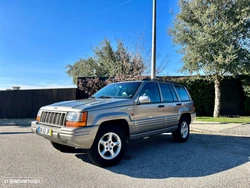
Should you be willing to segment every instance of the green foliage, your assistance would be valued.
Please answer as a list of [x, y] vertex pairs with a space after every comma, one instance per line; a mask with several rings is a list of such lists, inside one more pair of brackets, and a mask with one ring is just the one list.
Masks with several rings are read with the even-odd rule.
[[122, 41], [117, 41], [117, 48], [113, 49], [109, 40], [105, 39], [99, 44], [101, 45], [94, 48], [94, 56], [86, 59], [81, 59], [72, 65], [67, 65], [66, 71], [69, 76], [73, 78], [74, 83], [78, 83], [77, 82], [78, 77], [87, 76], [94, 76], [101, 77], [99, 76], [110, 77], [116, 77], [120, 80], [124, 80], [128, 77], [134, 78], [140, 76], [145, 69], [144, 60], [141, 54], [136, 52], [136, 53], [129, 52]]
[[83, 76], [94, 76], [95, 74], [94, 69], [95, 71], [95, 63], [93, 58], [90, 58], [86, 59], [81, 59], [78, 61], [73, 64], [75, 65], [70, 65], [70, 64], [66, 66], [67, 71], [66, 71], [69, 76], [73, 78], [73, 82], [76, 83], [77, 83], [78, 76], [82, 75]]
[[220, 0], [216, 1], [210, 0], [180, 0], [179, 3], [181, 11], [176, 17], [173, 28], [169, 29], [169, 33], [172, 37], [175, 44], [181, 45], [181, 49], [180, 52], [184, 55], [182, 60], [184, 61], [183, 71], [187, 71], [192, 73], [202, 71], [206, 74], [223, 76], [229, 74], [238, 74], [249, 68], [250, 56], [250, 5], [249, 0], [242, 0], [238, 1], [232, 0]]
[[240, 76], [239, 75], [238, 80], [239, 78], [242, 84], [244, 97], [244, 110], [246, 114], [250, 114], [250, 77], [245, 75], [246, 76]]
[[186, 71], [192, 74], [195, 72], [199, 74], [201, 72], [206, 74], [212, 76], [215, 86], [215, 103], [213, 116], [218, 118], [220, 111], [220, 83], [224, 76], [229, 75], [237, 75], [242, 73], [249, 72], [250, 68], [250, 5], [249, 0], [179, 0], [180, 13], [176, 15], [173, 28], [169, 28], [169, 34], [172, 36], [174, 44], [181, 45], [179, 52], [183, 54], [182, 60], [184, 64], [182, 71]]
[[115, 53], [110, 43], [111, 42], [106, 39], [100, 43], [100, 47], [95, 47], [94, 51], [96, 64], [96, 75], [99, 76], [113, 76], [115, 71], [116, 65], [117, 63]]

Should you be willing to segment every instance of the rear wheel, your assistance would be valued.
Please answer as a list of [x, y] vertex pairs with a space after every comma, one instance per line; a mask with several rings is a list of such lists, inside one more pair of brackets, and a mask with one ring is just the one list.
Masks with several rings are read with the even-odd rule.
[[88, 151], [88, 155], [92, 162], [97, 165], [102, 167], [111, 166], [115, 165], [121, 161], [124, 156], [126, 149], [126, 137], [122, 129], [121, 128], [114, 125], [103, 125], [98, 132], [94, 142], [92, 146]]
[[179, 122], [178, 127], [178, 129], [172, 133], [174, 140], [178, 142], [186, 142], [188, 140], [190, 129], [190, 124], [189, 120], [185, 117], [182, 117]]
[[73, 147], [68, 146], [56, 143], [55, 142], [51, 142], [52, 146], [56, 149], [62, 152], [70, 152], [75, 150], [75, 148]]

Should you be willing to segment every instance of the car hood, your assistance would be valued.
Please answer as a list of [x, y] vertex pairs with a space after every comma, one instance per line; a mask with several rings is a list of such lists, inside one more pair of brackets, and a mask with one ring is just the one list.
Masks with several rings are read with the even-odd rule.
[[41, 109], [56, 110], [65, 110], [63, 111], [74, 110], [78, 111], [87, 110], [93, 110], [103, 108], [118, 107], [126, 105], [130, 105], [133, 104], [133, 100], [131, 99], [119, 99], [115, 98], [109, 99], [89, 98], [89, 99], [78, 100], [68, 101], [58, 102], [44, 107]]

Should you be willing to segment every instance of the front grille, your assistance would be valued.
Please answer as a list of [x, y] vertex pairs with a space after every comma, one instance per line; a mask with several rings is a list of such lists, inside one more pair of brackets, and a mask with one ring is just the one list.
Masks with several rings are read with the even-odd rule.
[[60, 126], [64, 126], [65, 125], [66, 117], [66, 113], [59, 112], [55, 112], [43, 111], [40, 118], [40, 122], [43, 123], [54, 125]]

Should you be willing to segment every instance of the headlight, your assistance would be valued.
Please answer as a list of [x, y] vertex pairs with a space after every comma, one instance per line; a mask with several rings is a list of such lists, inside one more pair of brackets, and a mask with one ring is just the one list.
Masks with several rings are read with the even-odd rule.
[[87, 124], [87, 112], [77, 113], [79, 112], [69, 112], [66, 117], [66, 127], [79, 127], [86, 126]]
[[76, 122], [74, 121], [79, 121], [81, 116], [81, 113], [73, 112], [69, 112], [67, 115], [66, 119], [67, 121]]

